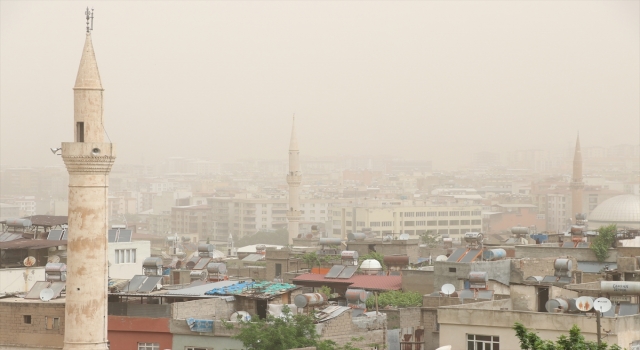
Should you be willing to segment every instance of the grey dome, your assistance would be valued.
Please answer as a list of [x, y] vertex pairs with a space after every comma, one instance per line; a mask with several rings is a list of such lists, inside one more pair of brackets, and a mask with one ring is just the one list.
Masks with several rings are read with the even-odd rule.
[[590, 228], [596, 228], [611, 224], [616, 224], [620, 227], [635, 228], [640, 228], [640, 197], [633, 195], [619, 195], [606, 200], [597, 206], [591, 213], [588, 218]]

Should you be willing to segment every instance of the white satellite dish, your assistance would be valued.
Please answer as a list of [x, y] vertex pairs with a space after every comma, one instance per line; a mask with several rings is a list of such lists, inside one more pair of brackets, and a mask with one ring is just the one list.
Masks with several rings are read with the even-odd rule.
[[443, 346], [436, 349], [437, 350], [451, 350], [452, 348], [452, 346], [450, 345], [445, 345], [447, 346]]
[[451, 284], [444, 284], [441, 288], [441, 292], [446, 295], [450, 295], [454, 293], [455, 291], [455, 286]]
[[448, 260], [448, 257], [445, 255], [440, 255], [436, 257], [435, 261], [444, 261]]
[[48, 257], [48, 263], [59, 263], [60, 261], [60, 257], [57, 255], [52, 255]]
[[24, 266], [29, 267], [33, 266], [36, 262], [36, 258], [32, 256], [29, 256], [23, 260], [23, 262]]
[[54, 297], [55, 293], [51, 288], [46, 288], [41, 291], [39, 296], [42, 301], [48, 301], [52, 299]]
[[409, 234], [404, 233], [399, 236], [398, 240], [409, 240], [410, 236]]
[[594, 304], [593, 299], [587, 296], [583, 296], [576, 299], [576, 308], [582, 312], [586, 312], [592, 309]]
[[593, 303], [593, 308], [597, 311], [598, 311], [602, 313], [609, 311], [611, 309], [612, 305], [611, 301], [607, 298], [601, 297], [602, 298], [597, 298]]

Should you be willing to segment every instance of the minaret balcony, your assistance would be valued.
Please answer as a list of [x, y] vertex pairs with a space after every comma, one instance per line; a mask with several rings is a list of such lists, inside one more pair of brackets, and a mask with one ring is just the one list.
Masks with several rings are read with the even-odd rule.
[[299, 220], [301, 216], [301, 212], [298, 210], [289, 210], [286, 215], [288, 220], [290, 221], [295, 220], [299, 221]]
[[287, 175], [287, 183], [290, 185], [299, 185], [301, 184], [302, 176], [300, 175]]
[[102, 143], [66, 142], [62, 144], [62, 158], [68, 170], [69, 174], [98, 175], [105, 175], [109, 174], [116, 157], [115, 145], [108, 143]]

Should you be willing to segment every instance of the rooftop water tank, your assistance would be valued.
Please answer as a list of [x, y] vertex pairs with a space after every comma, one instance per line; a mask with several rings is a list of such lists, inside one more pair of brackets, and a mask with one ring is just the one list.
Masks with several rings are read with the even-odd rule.
[[374, 275], [378, 274], [378, 272], [382, 271], [382, 267], [380, 263], [377, 260], [373, 259], [368, 259], [363, 261], [360, 267], [364, 274], [370, 275]]

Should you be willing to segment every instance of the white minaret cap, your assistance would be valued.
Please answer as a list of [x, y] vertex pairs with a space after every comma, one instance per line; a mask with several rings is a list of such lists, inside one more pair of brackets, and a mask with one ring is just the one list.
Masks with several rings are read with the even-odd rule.
[[293, 118], [293, 122], [291, 136], [290, 145], [289, 150], [292, 150], [299, 151], [298, 141], [296, 132], [295, 121], [295, 115]]
[[90, 89], [103, 90], [97, 63], [93, 47], [90, 33], [87, 33], [77, 76], [74, 89]]

